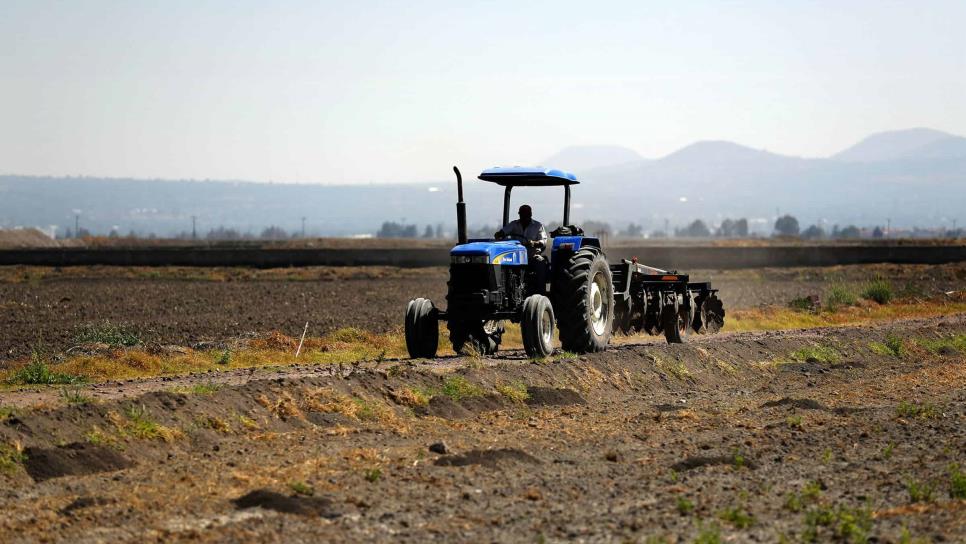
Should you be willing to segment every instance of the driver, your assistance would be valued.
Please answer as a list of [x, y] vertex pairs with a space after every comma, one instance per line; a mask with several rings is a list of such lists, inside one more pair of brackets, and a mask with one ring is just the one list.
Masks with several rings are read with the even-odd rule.
[[508, 237], [517, 237], [522, 238], [521, 242], [528, 248], [528, 257], [532, 258], [542, 254], [547, 244], [548, 236], [546, 231], [541, 223], [532, 219], [532, 209], [529, 205], [525, 204], [518, 209], [519, 219], [512, 221], [499, 230], [495, 234], [495, 238], [499, 240]]
[[542, 254], [547, 244], [548, 236], [546, 231], [541, 223], [532, 219], [532, 208], [525, 204], [519, 207], [519, 219], [509, 223], [495, 233], [495, 238], [501, 240], [511, 236], [520, 240], [527, 249], [529, 265], [528, 267], [534, 275], [533, 282], [528, 289], [529, 293], [542, 294], [546, 293], [547, 262]]

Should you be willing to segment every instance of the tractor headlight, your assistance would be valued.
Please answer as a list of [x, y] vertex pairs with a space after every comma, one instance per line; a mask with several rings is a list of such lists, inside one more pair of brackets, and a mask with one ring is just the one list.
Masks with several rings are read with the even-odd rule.
[[451, 258], [451, 263], [456, 264], [487, 264], [489, 261], [487, 255], [452, 255]]

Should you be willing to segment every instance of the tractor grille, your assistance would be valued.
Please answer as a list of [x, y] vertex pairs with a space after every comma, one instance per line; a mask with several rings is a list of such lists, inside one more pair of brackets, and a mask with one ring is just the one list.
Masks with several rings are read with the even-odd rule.
[[449, 294], [467, 294], [491, 289], [491, 278], [493, 271], [493, 266], [486, 264], [455, 264], [450, 266]]

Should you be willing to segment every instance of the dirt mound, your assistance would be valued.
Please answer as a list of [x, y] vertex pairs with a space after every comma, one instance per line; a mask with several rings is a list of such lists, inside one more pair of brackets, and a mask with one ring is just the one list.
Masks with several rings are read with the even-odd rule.
[[232, 501], [238, 509], [244, 509], [257, 507], [280, 512], [312, 517], [336, 518], [342, 515], [340, 513], [332, 510], [331, 500], [323, 497], [289, 496], [265, 489], [256, 489]]
[[449, 455], [438, 458], [434, 463], [437, 466], [460, 466], [479, 465], [491, 468], [496, 468], [502, 463], [507, 462], [514, 463], [541, 464], [538, 459], [521, 450], [513, 448], [500, 448], [502, 449], [480, 450], [472, 450], [462, 455]]
[[81, 475], [120, 470], [131, 467], [134, 463], [112, 449], [85, 443], [72, 443], [61, 447], [45, 448], [30, 447], [23, 450], [26, 457], [24, 464], [27, 472], [36, 482], [64, 476]]
[[760, 406], [763, 408], [785, 406], [789, 406], [800, 409], [811, 410], [826, 410], [827, 408], [820, 403], [811, 399], [796, 399], [785, 397], [778, 400], [766, 402]]
[[582, 405], [587, 404], [586, 400], [578, 393], [571, 389], [543, 387], [528, 387], [527, 391], [528, 395], [526, 402], [529, 406], [553, 406]]
[[752, 469], [756, 468], [756, 464], [750, 460], [737, 456], [697, 456], [689, 457], [671, 466], [673, 470], [680, 472], [691, 470], [707, 466], [722, 465], [731, 465], [737, 468], [747, 468]]
[[470, 417], [474, 414], [449, 397], [440, 395], [432, 397], [427, 405], [419, 407], [415, 410], [416, 415], [438, 417], [451, 420], [465, 419]]
[[60, 510], [61, 515], [72, 515], [77, 511], [98, 506], [102, 506], [115, 503], [115, 499], [100, 497], [94, 497], [87, 496], [83, 497], [79, 497]]

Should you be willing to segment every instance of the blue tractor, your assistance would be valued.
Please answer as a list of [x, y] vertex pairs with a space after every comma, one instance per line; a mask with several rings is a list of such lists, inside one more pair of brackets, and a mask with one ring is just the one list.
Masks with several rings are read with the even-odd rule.
[[680, 342], [690, 331], [715, 332], [723, 325], [724, 309], [709, 283], [690, 283], [687, 275], [640, 265], [634, 258], [609, 266], [599, 239], [585, 236], [580, 228], [570, 223], [571, 187], [579, 183], [572, 173], [546, 168], [491, 168], [480, 173], [479, 179], [504, 187], [503, 226], [509, 222], [511, 193], [514, 187], [564, 187], [563, 222], [552, 232], [549, 265], [540, 256], [532, 263], [524, 239], [468, 240], [461, 174], [454, 166], [458, 188], [457, 217], [459, 242], [450, 252], [451, 259], [446, 311], [440, 310], [427, 298], [410, 300], [406, 310], [405, 333], [408, 352], [412, 358], [434, 358], [439, 343], [439, 321], [446, 321], [452, 346], [457, 353], [472, 351], [485, 355], [495, 353], [501, 343], [505, 321], [519, 322], [526, 354], [533, 359], [552, 355], [554, 331], [558, 329], [561, 348], [578, 354], [605, 350], [613, 332], [647, 331], [653, 334], [664, 333], [669, 343]]

